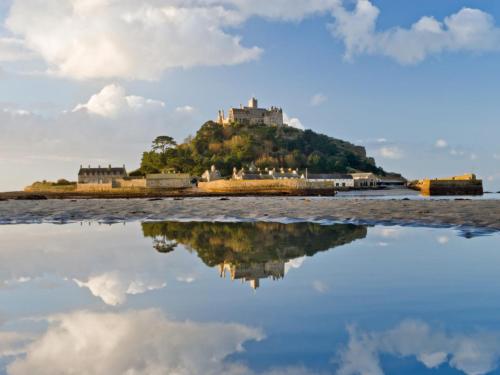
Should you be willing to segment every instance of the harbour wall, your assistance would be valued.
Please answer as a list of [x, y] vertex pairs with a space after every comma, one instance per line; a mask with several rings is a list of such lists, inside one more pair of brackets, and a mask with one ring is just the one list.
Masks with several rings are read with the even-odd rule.
[[328, 181], [314, 182], [296, 179], [291, 180], [218, 180], [210, 182], [201, 182], [198, 186], [200, 190], [212, 193], [225, 193], [236, 194], [241, 193], [245, 194], [260, 193], [272, 193], [283, 192], [288, 193], [307, 192], [328, 193], [333, 194], [335, 189], [333, 182]]
[[418, 186], [422, 194], [434, 196], [435, 195], [483, 195], [483, 189], [482, 180], [450, 180], [438, 179], [436, 180], [424, 180], [419, 183]]

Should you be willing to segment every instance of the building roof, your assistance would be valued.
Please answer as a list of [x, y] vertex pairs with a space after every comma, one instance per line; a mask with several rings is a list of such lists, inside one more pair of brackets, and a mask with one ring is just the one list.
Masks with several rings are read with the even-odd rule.
[[239, 176], [244, 180], [257, 180], [268, 179], [272, 179], [272, 176], [263, 174], [251, 173], [245, 173]]
[[86, 168], [80, 167], [80, 169], [78, 175], [93, 174], [122, 174], [127, 175], [125, 167], [104, 167], [90, 168], [92, 167]]
[[296, 173], [286, 173], [276, 172], [271, 175], [271, 176], [275, 178], [301, 178], [299, 177], [301, 176]]
[[353, 179], [352, 175], [336, 173], [332, 174], [309, 174], [308, 172], [307, 178], [310, 179], [314, 180], [315, 179], [321, 179], [325, 180], [332, 179]]
[[354, 178], [378, 178], [374, 173], [368, 172], [363, 172], [361, 173], [353, 173], [350, 175]]

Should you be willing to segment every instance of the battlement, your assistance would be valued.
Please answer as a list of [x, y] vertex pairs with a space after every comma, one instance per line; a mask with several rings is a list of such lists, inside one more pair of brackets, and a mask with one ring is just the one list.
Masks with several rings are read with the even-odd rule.
[[226, 118], [224, 111], [220, 110], [218, 114], [217, 122], [222, 125], [228, 125], [234, 123], [261, 124], [283, 126], [283, 109], [273, 106], [267, 109], [258, 107], [258, 100], [254, 97], [249, 100], [248, 106], [240, 106], [240, 108], [230, 108]]

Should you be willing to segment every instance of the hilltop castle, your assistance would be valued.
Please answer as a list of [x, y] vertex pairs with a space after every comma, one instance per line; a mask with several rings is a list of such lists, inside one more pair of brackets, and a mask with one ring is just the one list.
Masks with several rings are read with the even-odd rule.
[[232, 108], [229, 110], [228, 117], [226, 118], [223, 110], [219, 110], [218, 115], [217, 122], [222, 125], [228, 125], [233, 123], [261, 124], [283, 126], [283, 112], [281, 108], [273, 107], [269, 109], [262, 108], [258, 108], [258, 102], [256, 98], [251, 98], [249, 101], [248, 106], [237, 108]]

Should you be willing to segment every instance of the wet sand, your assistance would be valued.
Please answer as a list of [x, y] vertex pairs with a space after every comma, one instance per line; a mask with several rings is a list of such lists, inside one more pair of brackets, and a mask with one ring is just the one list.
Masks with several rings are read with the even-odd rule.
[[233, 197], [228, 198], [126, 199], [94, 199], [23, 201], [12, 200], [0, 201], [0, 223], [7, 224], [26, 223], [92, 221], [109, 222], [159, 220], [197, 220], [220, 221], [228, 220], [305, 221], [332, 221], [374, 224], [432, 226], [447, 226], [467, 228], [477, 228], [495, 231], [500, 230], [500, 200], [450, 200], [356, 199], [277, 197]]

